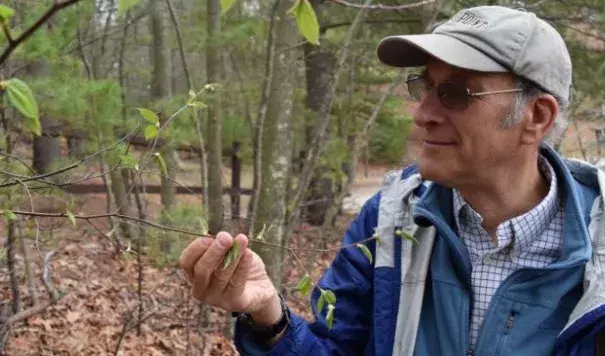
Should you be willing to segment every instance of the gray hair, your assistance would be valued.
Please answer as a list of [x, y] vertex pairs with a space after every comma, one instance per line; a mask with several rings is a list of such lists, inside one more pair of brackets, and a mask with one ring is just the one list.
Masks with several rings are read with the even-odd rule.
[[[517, 87], [522, 90], [516, 96], [509, 114], [504, 117], [502, 121], [502, 128], [509, 128], [520, 123], [523, 119], [525, 107], [534, 98], [544, 94], [548, 94], [549, 93], [532, 82], [523, 78], [517, 78]], [[566, 109], [567, 105], [557, 98], [558, 108], [559, 109], [553, 126], [550, 132], [545, 139], [544, 143], [554, 146], [560, 141], [567, 127]]]

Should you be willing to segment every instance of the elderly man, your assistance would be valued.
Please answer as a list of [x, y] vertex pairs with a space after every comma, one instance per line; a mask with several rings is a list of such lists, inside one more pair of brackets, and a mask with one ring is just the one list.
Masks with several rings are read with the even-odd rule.
[[[561, 158], [548, 144], [565, 128], [564, 111], [569, 102], [573, 66], [563, 40], [554, 28], [531, 13], [499, 7], [477, 7], [461, 11], [430, 34], [388, 37], [378, 46], [378, 56], [383, 63], [397, 67], [424, 67], [422, 71], [409, 77], [407, 83], [411, 97], [419, 103], [414, 118], [422, 140], [418, 164], [388, 175], [380, 192], [366, 203], [346, 234], [344, 245], [364, 240], [376, 233], [381, 243], [372, 240], [368, 245], [375, 258], [372, 266], [359, 249], [342, 249], [319, 283], [321, 288], [333, 291], [337, 297], [333, 328], [328, 328], [323, 311], [311, 325], [289, 311], [267, 277], [262, 261], [248, 248], [230, 269], [217, 268], [234, 240], [246, 247], [246, 236], [221, 233], [215, 239], [196, 240], [183, 252], [181, 264], [193, 285], [194, 296], [207, 303], [238, 313], [235, 343], [242, 354], [301, 355], [605, 355], [605, 350], [597, 351], [598, 336], [605, 328], [605, 230], [604, 202], [605, 174], [586, 164]], [[320, 293], [313, 292], [313, 307]], [[417, 240], [402, 238], [410, 234]]]

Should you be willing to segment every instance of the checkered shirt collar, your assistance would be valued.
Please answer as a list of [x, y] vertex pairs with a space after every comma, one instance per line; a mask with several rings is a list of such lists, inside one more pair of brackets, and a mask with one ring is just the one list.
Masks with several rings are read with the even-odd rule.
[[[555, 216], [559, 208], [560, 200], [557, 188], [557, 178], [553, 168], [544, 156], [539, 156], [538, 165], [540, 171], [543, 175], [550, 183], [549, 191], [546, 197], [536, 206], [531, 210], [524, 214], [505, 221], [498, 226], [496, 233], [498, 241], [498, 249], [510, 246], [516, 255], [530, 245], [532, 241], [542, 235], [550, 222]], [[461, 224], [470, 225], [481, 225], [484, 219], [465, 201], [460, 192], [454, 189], [453, 194], [454, 215], [458, 231], [461, 231]]]

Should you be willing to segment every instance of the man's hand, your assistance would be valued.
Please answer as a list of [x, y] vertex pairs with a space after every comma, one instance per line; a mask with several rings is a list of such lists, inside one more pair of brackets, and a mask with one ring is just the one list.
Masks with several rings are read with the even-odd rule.
[[[241, 234], [234, 238], [226, 232], [220, 232], [215, 239], [206, 237], [195, 240], [181, 253], [180, 264], [188, 280], [192, 283], [192, 289], [194, 297], [207, 304], [233, 312], [250, 313], [256, 323], [263, 325], [271, 325], [279, 321], [281, 314], [281, 308], [278, 293], [267, 275], [264, 263], [257, 254], [247, 248], [248, 238]], [[239, 245], [239, 254], [228, 267], [223, 269], [223, 262], [235, 240]]]

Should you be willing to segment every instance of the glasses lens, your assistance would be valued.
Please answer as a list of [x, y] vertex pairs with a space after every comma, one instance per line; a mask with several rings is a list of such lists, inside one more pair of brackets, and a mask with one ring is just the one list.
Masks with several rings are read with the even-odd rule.
[[466, 87], [458, 85], [448, 82], [443, 82], [438, 87], [438, 96], [443, 106], [451, 110], [455, 110], [460, 111], [465, 110], [468, 106], [468, 91]]
[[428, 82], [423, 76], [413, 75], [408, 78], [407, 82], [408, 88], [409, 93], [412, 99], [413, 100], [418, 102], [424, 99], [424, 98], [430, 90], [430, 86]]

